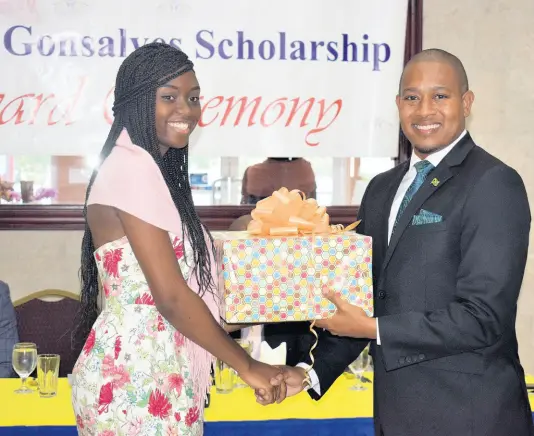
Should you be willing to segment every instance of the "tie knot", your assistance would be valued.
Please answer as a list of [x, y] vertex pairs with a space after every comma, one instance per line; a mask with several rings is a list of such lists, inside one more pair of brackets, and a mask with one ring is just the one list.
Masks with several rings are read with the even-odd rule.
[[418, 174], [427, 174], [435, 167], [429, 161], [425, 160], [418, 162], [414, 164], [414, 166]]

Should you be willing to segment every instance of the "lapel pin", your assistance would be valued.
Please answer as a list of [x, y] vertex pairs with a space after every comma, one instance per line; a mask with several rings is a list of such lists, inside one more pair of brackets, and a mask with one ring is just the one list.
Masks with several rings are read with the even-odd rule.
[[439, 185], [440, 181], [436, 178], [434, 178], [431, 182], [431, 184], [435, 187], [437, 187]]

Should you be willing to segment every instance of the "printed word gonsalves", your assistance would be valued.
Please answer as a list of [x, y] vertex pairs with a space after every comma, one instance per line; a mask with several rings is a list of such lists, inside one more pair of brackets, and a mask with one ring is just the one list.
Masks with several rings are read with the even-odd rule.
[[31, 26], [17, 24], [8, 28], [3, 35], [3, 48], [8, 54], [19, 57], [28, 56], [53, 57], [84, 57], [119, 58], [124, 57], [140, 46], [154, 41], [165, 42], [173, 46], [181, 48], [197, 59], [207, 60], [211, 59], [249, 61], [296, 61], [345, 62], [369, 65], [373, 71], [380, 71], [382, 65], [391, 59], [391, 49], [388, 43], [382, 42], [372, 42], [368, 34], [362, 34], [358, 41], [345, 32], [329, 39], [303, 40], [284, 31], [274, 32], [268, 35], [256, 36], [249, 35], [240, 30], [225, 34], [219, 34], [209, 29], [201, 29], [189, 38], [175, 37], [145, 37], [133, 36], [124, 28], [115, 29], [107, 35], [98, 36], [84, 35], [74, 31], [39, 31]]

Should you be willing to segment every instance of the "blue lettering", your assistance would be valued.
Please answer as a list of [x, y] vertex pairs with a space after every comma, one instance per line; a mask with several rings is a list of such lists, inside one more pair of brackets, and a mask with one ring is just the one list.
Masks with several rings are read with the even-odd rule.
[[349, 35], [347, 34], [342, 34], [343, 38], [343, 52], [342, 61], [345, 62], [349, 61], [349, 47], [351, 50], [351, 57], [350, 61], [353, 62], [358, 62], [357, 50], [357, 46], [354, 42], [349, 42]]
[[338, 44], [337, 42], [331, 41], [327, 44], [328, 57], [327, 55], [328, 62], [329, 61], [335, 61], [337, 60], [339, 56], [337, 48]]
[[[135, 37], [137, 38], [130, 38], [131, 41], [135, 49], [139, 48], [141, 46], [139, 42], [139, 38]], [[144, 38], [144, 43], [141, 45], [146, 45], [148, 41], [148, 38]]]
[[233, 42], [229, 39], [224, 39], [219, 43], [218, 47], [218, 51], [219, 55], [222, 59], [231, 59], [232, 57], [232, 55], [228, 55], [224, 50], [224, 45], [227, 44], [229, 48], [233, 46]]
[[82, 38], [82, 56], [87, 57], [91, 57], [93, 56], [95, 52], [93, 46], [93, 42], [91, 37], [86, 36]]
[[318, 59], [318, 55], [317, 51], [318, 47], [320, 47], [324, 46], [325, 43], [322, 41], [311, 41], [312, 46], [311, 53], [311, 60], [313, 61], [317, 61]]
[[[363, 57], [363, 62], [369, 62], [368, 53], [368, 43], [365, 42], [361, 45], [363, 45], [364, 52]], [[364, 34], [363, 37], [364, 41], [367, 41], [368, 39], [369, 38], [367, 34]]]
[[[391, 47], [386, 43], [374, 43], [368, 34], [362, 34], [360, 42], [354, 42], [347, 33], [340, 33], [335, 40], [329, 41], [308, 39], [304, 40], [294, 39], [284, 31], [277, 32], [273, 38], [254, 39], [246, 36], [245, 31], [237, 30], [229, 38], [217, 39], [213, 30], [201, 29], [196, 34], [196, 58], [201, 59], [211, 59], [215, 57], [225, 60], [231, 59], [248, 60], [277, 60], [343, 62], [357, 62], [372, 65], [373, 71], [380, 71], [383, 64], [391, 59]], [[32, 26], [14, 25], [5, 31], [3, 38], [4, 46], [7, 52], [15, 56], [26, 56], [34, 54], [45, 57], [55, 56], [64, 57], [91, 57], [96, 55], [100, 57], [126, 57], [131, 51], [151, 42], [165, 43], [167, 39], [160, 37], [153, 38], [137, 37], [129, 37], [127, 28], [117, 28], [111, 36], [71, 36], [71, 34], [58, 38], [55, 34], [34, 35]], [[182, 38], [169, 38], [168, 44], [178, 49], [182, 47]]]
[[279, 32], [280, 38], [280, 60], [286, 60], [286, 36], [285, 32]]
[[204, 33], [208, 34], [211, 38], [213, 41], [213, 33], [212, 31], [204, 30], [200, 30], [197, 34], [196, 36], [196, 40], [199, 45], [207, 50], [208, 50], [208, 56], [204, 56], [200, 54], [198, 50], [196, 52], [196, 57], [202, 59], [209, 59], [214, 56], [215, 50], [214, 46], [203, 37]]
[[98, 41], [101, 46], [99, 50], [98, 55], [101, 57], [107, 57], [105, 56], [113, 57], [115, 56], [114, 49], [114, 42], [113, 38], [108, 36], [103, 36], [105, 37], [101, 37]]
[[[244, 33], [243, 31], [239, 31], [237, 32], [238, 36], [238, 54], [237, 58], [240, 60], [246, 59], [250, 60], [254, 60], [254, 45], [252, 41], [247, 39], [244, 39]], [[245, 43], [248, 49], [248, 55], [246, 58], [244, 55], [244, 47]]]
[[[265, 60], [269, 60], [273, 58], [275, 54], [275, 46], [273, 42], [269, 40], [265, 40], [260, 43], [258, 48], [260, 57]], [[266, 51], [268, 51], [268, 54], [266, 54]], [[267, 49], [265, 48], [268, 47]]]
[[32, 28], [20, 25], [16, 25], [8, 29], [4, 35], [4, 45], [7, 51], [11, 54], [17, 56], [23, 56], [30, 55], [32, 51], [31, 48], [31, 44], [26, 43], [22, 43], [23, 52], [16, 52], [13, 47], [13, 33], [18, 29], [24, 29], [31, 37], [32, 33]]
[[169, 42], [169, 45], [178, 49], [181, 49], [181, 43], [182, 45], [181, 39], [176, 38], [172, 38]]
[[120, 57], [126, 57], [127, 53], [127, 36], [126, 29], [120, 28], [119, 28], [120, 38]]
[[[379, 71], [380, 69], [380, 63], [386, 62], [389, 61], [391, 53], [390, 46], [386, 43], [378, 44], [374, 43], [376, 44], [373, 44], [374, 52], [374, 58], [373, 71]], [[381, 49], [385, 49], [383, 51], [383, 57], [380, 56], [381, 52]]]
[[[43, 56], [49, 56], [53, 54], [54, 53], [55, 45], [51, 36], [49, 35], [43, 35], [39, 40], [37, 46], [39, 53]], [[46, 39], [50, 41], [50, 45], [47, 52], [46, 50], [45, 52], [45, 43]]]
[[305, 46], [303, 42], [298, 40], [294, 41], [290, 44], [290, 45], [293, 50], [290, 55], [290, 59], [293, 60], [306, 60], [305, 50]]
[[[60, 40], [60, 56], [71, 56], [75, 57], [79, 55], [77, 55], [75, 41], [72, 39], [68, 39], [64, 40]], [[67, 45], [69, 46], [70, 50], [67, 50]]]

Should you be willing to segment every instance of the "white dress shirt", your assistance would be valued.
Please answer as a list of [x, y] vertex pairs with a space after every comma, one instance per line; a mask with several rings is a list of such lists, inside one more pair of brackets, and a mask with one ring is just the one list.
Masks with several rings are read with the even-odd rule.
[[[388, 245], [390, 240], [394, 224], [402, 201], [408, 189], [414, 180], [417, 174], [417, 172], [414, 166], [416, 163], [422, 160], [414, 153], [412, 153], [409, 169], [402, 180], [395, 195], [390, 211], [388, 223]], [[448, 146], [441, 150], [429, 155], [425, 160], [429, 162], [436, 168], [443, 159], [452, 149], [466, 134], [466, 130], [464, 130], [455, 141]], [[311, 387], [320, 395], [320, 386], [318, 378], [314, 370], [310, 369], [309, 374], [312, 383]], [[379, 318], [376, 318], [377, 336], [377, 345], [381, 345], [379, 330]], [[307, 369], [308, 365], [304, 363], [300, 363], [296, 365]]]
[[[388, 226], [388, 245], [390, 240], [396, 217], [403, 199], [408, 189], [414, 180], [417, 174], [415, 167], [415, 164], [422, 160], [414, 153], [412, 153], [409, 169], [403, 178], [400, 184], [393, 201], [390, 212]], [[425, 159], [436, 168], [443, 159], [460, 140], [464, 137], [467, 132], [465, 129], [455, 141], [445, 148], [430, 155]]]

